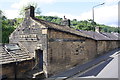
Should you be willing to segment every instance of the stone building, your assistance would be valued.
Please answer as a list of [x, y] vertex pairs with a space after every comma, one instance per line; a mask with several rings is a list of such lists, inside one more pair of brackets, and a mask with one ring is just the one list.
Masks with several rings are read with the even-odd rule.
[[[112, 50], [119, 47], [118, 45], [119, 43], [118, 35], [110, 33], [105, 33], [88, 31], [76, 30], [65, 25], [61, 25], [54, 23], [50, 22], [35, 18], [34, 13], [34, 7], [30, 6], [30, 8], [27, 8], [25, 13], [25, 17], [24, 20], [9, 37], [10, 43], [12, 43], [20, 45], [20, 47], [24, 47], [25, 50], [27, 50], [29, 55], [31, 59], [27, 61], [29, 62], [27, 63], [32, 63], [36, 65], [40, 71], [41, 72], [42, 70], [46, 77], [48, 77], [55, 74], [63, 71], [73, 67], [79, 64], [82, 64], [94, 58], [99, 55], [101, 55], [105, 52]], [[31, 69], [29, 67], [29, 66], [27, 68]], [[35, 61], [31, 60], [34, 59]]]
[[4, 80], [6, 78], [15, 78], [15, 76], [18, 78], [25, 77], [24, 75], [26, 71], [31, 70], [34, 64], [34, 61], [31, 56], [30, 56], [28, 51], [24, 49], [25, 48], [21, 46], [21, 47], [17, 44], [4, 44], [6, 45], [0, 44], [0, 57], [1, 55], [0, 60], [0, 79], [2, 75], [3, 79]]

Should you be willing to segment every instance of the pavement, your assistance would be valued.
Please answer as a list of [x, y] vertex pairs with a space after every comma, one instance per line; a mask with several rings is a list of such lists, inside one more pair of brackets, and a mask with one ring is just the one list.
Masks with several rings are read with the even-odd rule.
[[75, 67], [65, 71], [61, 73], [57, 74], [56, 75], [49, 78], [46, 80], [64, 80], [62, 79], [67, 80], [82, 80], [77, 78], [83, 78], [81, 79], [88, 78], [93, 78], [91, 79], [96, 78], [110, 78], [107, 80], [115, 80], [117, 79], [119, 75], [118, 74], [118, 69], [119, 71], [118, 66], [118, 60], [120, 56], [120, 48], [119, 48], [104, 54], [105, 55], [99, 56], [99, 57], [88, 62], [82, 65], [79, 65]]
[[118, 78], [118, 56], [120, 59], [120, 55], [116, 55], [112, 61], [107, 65], [105, 67], [96, 77], [99, 78]]
[[82, 74], [78, 74], [75, 76], [74, 77], [88, 78], [118, 78], [118, 57], [120, 57], [120, 54], [117, 54], [113, 56], [110, 56], [110, 58], [100, 63], [92, 69], [89, 70], [81, 75]]

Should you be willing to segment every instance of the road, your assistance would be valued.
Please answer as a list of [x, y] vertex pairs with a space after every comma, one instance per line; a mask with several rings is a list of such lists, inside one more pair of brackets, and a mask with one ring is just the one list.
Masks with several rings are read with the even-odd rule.
[[71, 78], [78, 78], [76, 77], [83, 78], [118, 78], [118, 59], [120, 59], [120, 54], [115, 54], [117, 55], [112, 55], [111, 57], [104, 61], [103, 61], [96, 65], [88, 69], [81, 73], [79, 73], [73, 76], [66, 80], [69, 80]]

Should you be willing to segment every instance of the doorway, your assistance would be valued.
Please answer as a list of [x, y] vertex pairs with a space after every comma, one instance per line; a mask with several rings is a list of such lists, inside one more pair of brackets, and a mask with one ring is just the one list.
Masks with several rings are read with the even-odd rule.
[[36, 49], [36, 61], [38, 65], [38, 68], [43, 70], [43, 50], [38, 49], [37, 51]]

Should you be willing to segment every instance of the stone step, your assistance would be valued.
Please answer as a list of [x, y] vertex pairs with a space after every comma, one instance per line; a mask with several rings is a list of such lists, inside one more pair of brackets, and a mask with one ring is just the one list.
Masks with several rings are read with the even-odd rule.
[[32, 78], [37, 78], [35, 77], [41, 74], [45, 72], [41, 71], [40, 72], [34, 73]]
[[36, 67], [34, 69], [27, 72], [25, 74], [27, 78], [34, 78], [38, 75], [42, 74], [43, 73], [42, 69], [40, 69]]

